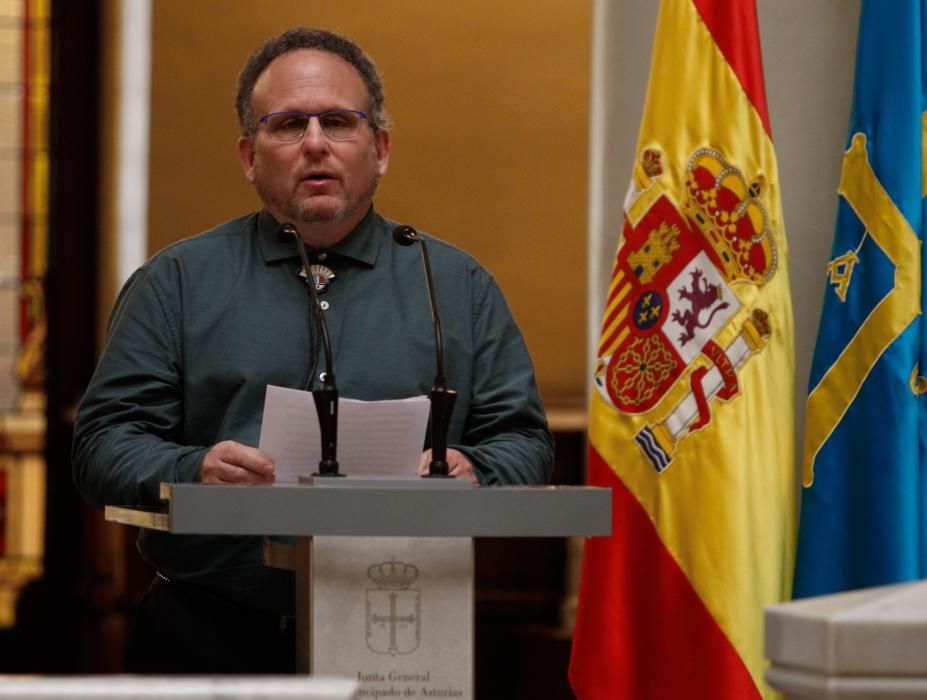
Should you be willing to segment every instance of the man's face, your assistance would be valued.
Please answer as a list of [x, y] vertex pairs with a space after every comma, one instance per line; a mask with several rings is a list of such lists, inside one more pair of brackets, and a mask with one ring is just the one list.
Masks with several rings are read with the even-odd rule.
[[[262, 126], [258, 126], [255, 138], [239, 138], [239, 154], [246, 177], [252, 182], [265, 205], [278, 221], [295, 223], [307, 241], [318, 246], [330, 245], [341, 239], [357, 225], [369, 208], [380, 177], [386, 172], [389, 152], [389, 133], [382, 130], [374, 133], [369, 123], [364, 122], [356, 135], [344, 140], [330, 140], [322, 131], [317, 118], [312, 118], [302, 140], [288, 142], [272, 140]], [[363, 79], [351, 65], [339, 57], [323, 51], [303, 49], [284, 54], [271, 62], [256, 82], [251, 99], [255, 119], [274, 112], [292, 111], [316, 113], [334, 109], [346, 109], [369, 112], [369, 96]]]

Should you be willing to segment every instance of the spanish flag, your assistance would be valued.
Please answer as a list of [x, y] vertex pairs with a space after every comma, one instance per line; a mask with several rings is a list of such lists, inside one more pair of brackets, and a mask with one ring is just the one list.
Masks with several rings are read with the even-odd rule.
[[754, 0], [663, 0], [659, 11], [648, 90], [597, 354], [589, 428], [589, 483], [613, 488], [613, 536], [586, 540], [570, 674], [571, 683], [580, 700], [669, 698], [744, 699], [771, 696], [764, 682], [763, 608], [789, 597], [795, 548], [797, 486], [795, 469], [793, 325], [777, 169], [768, 116]]

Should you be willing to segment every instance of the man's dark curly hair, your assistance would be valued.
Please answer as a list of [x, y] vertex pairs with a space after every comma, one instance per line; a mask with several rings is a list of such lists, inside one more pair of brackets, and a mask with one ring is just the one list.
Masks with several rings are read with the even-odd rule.
[[271, 62], [280, 56], [295, 50], [312, 49], [328, 52], [343, 59], [355, 68], [365, 83], [370, 97], [369, 121], [374, 130], [388, 128], [389, 120], [384, 107], [384, 94], [382, 77], [369, 55], [353, 41], [341, 35], [324, 30], [306, 27], [294, 27], [268, 40], [250, 55], [238, 76], [238, 88], [235, 105], [242, 135], [248, 137], [255, 136], [256, 123], [251, 104], [251, 98], [256, 81]]

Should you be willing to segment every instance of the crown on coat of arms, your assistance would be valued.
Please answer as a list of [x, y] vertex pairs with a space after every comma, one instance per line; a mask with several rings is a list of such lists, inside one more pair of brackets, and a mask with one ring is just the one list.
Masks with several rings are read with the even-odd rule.
[[760, 197], [766, 188], [766, 179], [760, 176], [748, 181], [740, 170], [730, 164], [718, 150], [703, 147], [694, 152], [687, 165], [686, 194], [682, 206], [683, 212], [699, 229], [720, 263], [722, 272], [728, 282], [750, 282], [763, 285], [775, 273], [777, 262], [777, 250], [770, 231], [767, 210]]
[[409, 587], [419, 575], [419, 571], [416, 566], [391, 559], [368, 567], [367, 575], [380, 589], [403, 590]]

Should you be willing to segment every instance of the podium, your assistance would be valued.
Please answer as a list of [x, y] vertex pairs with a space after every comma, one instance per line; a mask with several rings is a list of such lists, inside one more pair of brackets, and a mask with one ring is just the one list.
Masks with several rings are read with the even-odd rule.
[[611, 490], [594, 487], [509, 486], [474, 487], [463, 481], [412, 478], [366, 479], [352, 477], [320, 479], [307, 483], [254, 486], [183, 484], [162, 484], [161, 497], [167, 507], [158, 510], [108, 506], [104, 512], [107, 520], [179, 534], [293, 536], [293, 546], [265, 541], [264, 563], [296, 572], [297, 668], [300, 672], [344, 676], [360, 682], [362, 696], [384, 698], [473, 698], [473, 645], [474, 537], [541, 537], [606, 536], [611, 532]]

